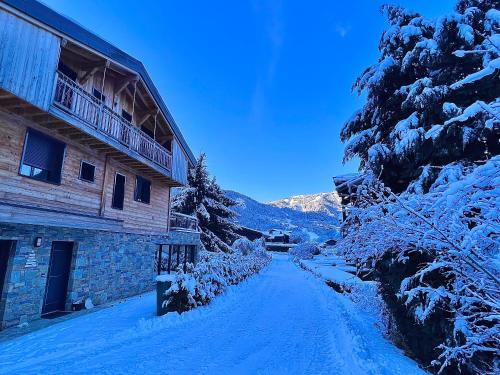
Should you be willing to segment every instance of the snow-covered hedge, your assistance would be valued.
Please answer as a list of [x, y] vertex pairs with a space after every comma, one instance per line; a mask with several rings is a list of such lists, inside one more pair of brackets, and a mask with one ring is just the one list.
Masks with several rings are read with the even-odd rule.
[[199, 261], [194, 268], [190, 267], [186, 274], [180, 268], [173, 278], [172, 286], [166, 291], [165, 305], [171, 307], [180, 313], [201, 305], [208, 304], [215, 297], [224, 292], [228, 286], [237, 284], [252, 275], [260, 271], [271, 262], [271, 255], [266, 252], [264, 243], [261, 239], [251, 242], [245, 238], [235, 241], [232, 247], [234, 252], [230, 253], [201, 251]]
[[453, 325], [451, 331], [439, 346], [440, 354], [433, 363], [440, 372], [451, 365], [464, 369], [481, 372], [476, 366], [487, 363], [494, 368], [499, 366], [492, 360], [500, 345], [500, 156], [496, 156], [480, 166], [466, 165], [459, 163], [451, 164], [440, 169], [439, 175], [426, 194], [415, 193], [422, 190], [422, 181], [417, 181], [404, 193], [398, 196], [385, 187], [375, 177], [369, 177], [358, 189], [358, 206], [351, 209], [343, 229], [347, 236], [337, 243], [337, 248], [350, 260], [360, 265], [376, 265], [383, 260], [388, 264], [404, 264], [419, 259], [413, 266], [414, 271], [401, 280], [398, 297], [419, 324], [423, 324], [428, 320], [448, 314]]
[[315, 255], [319, 255], [320, 253], [320, 249], [318, 245], [318, 244], [310, 242], [303, 242], [290, 249], [289, 252], [294, 258], [299, 259], [312, 259]]

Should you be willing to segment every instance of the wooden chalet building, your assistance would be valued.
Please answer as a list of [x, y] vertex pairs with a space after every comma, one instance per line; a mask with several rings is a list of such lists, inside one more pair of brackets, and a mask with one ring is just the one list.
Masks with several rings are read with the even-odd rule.
[[161, 244], [169, 246], [180, 262], [187, 256], [193, 263], [200, 243], [196, 219], [170, 213], [170, 189], [186, 184], [188, 167], [195, 162], [195, 158], [141, 62], [72, 21], [34, 0], [0, 0], [0, 329], [81, 307], [84, 300], [99, 304], [151, 290], [154, 284], [155, 256]]

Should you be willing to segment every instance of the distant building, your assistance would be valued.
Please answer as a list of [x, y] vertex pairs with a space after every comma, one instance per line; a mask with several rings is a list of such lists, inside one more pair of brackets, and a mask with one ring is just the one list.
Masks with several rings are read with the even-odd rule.
[[268, 251], [272, 251], [287, 252], [291, 247], [296, 246], [290, 242], [290, 232], [282, 230], [276, 229], [272, 229], [267, 232], [264, 232], [264, 235], [266, 244], [266, 248]]
[[255, 229], [250, 228], [242, 226], [241, 225], [237, 231], [237, 233], [241, 236], [246, 237], [248, 240], [253, 241], [264, 237], [264, 233]]
[[266, 238], [266, 242], [280, 243], [284, 243], [286, 244], [290, 243], [290, 232], [282, 230], [276, 229], [272, 229], [267, 232], [263, 232]]
[[174, 120], [141, 62], [74, 22], [34, 0], [5, 0], [0, 3], [0, 323], [0, 329], [43, 317], [53, 317], [82, 305], [82, 301], [90, 298], [94, 305], [144, 292], [153, 288], [155, 255], [167, 250], [175, 263], [194, 262], [201, 241], [196, 219], [170, 212], [170, 189], [187, 183], [188, 167], [196, 161]]

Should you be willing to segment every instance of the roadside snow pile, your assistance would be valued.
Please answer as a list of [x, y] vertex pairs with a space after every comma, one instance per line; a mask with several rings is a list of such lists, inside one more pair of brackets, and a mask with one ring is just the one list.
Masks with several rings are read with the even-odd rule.
[[318, 245], [318, 244], [311, 242], [303, 242], [294, 247], [293, 247], [289, 250], [289, 254], [293, 256], [296, 259], [312, 259], [315, 255], [319, 255], [320, 253], [320, 249]]
[[186, 274], [180, 268], [172, 279], [172, 285], [166, 292], [166, 299], [163, 307], [170, 307], [179, 313], [187, 311], [198, 306], [207, 304], [218, 295], [222, 294], [228, 286], [237, 284], [252, 275], [259, 272], [271, 262], [271, 255], [266, 252], [263, 240], [250, 241], [243, 238], [237, 240], [232, 246], [233, 253], [226, 253], [220, 252], [216, 253], [205, 251], [201, 252], [199, 261], [194, 268], [190, 267]]
[[302, 268], [312, 273], [316, 276], [324, 280], [326, 284], [337, 292], [345, 295], [359, 307], [363, 311], [370, 314], [377, 320], [379, 328], [384, 335], [393, 338], [395, 332], [392, 331], [392, 318], [385, 305], [378, 291], [378, 282], [374, 281], [364, 281], [354, 274], [356, 272], [356, 268], [346, 262], [346, 259], [330, 251], [307, 258], [298, 258], [295, 256], [294, 261]]
[[409, 191], [420, 190], [418, 186], [410, 187], [407, 192], [397, 196], [370, 174], [358, 189], [357, 206], [351, 208], [343, 228], [346, 237], [338, 242], [337, 247], [350, 261], [359, 265], [372, 267], [389, 290], [396, 285], [396, 290], [392, 292], [406, 308], [406, 313], [413, 317], [416, 325], [428, 325], [426, 329], [431, 333], [433, 326], [443, 332], [444, 337], [433, 337], [440, 354], [433, 361], [439, 372], [452, 365], [474, 373], [481, 364], [489, 363], [495, 371], [494, 357], [498, 352], [500, 340], [500, 156], [496, 156], [479, 167], [457, 163], [444, 167], [426, 194], [416, 194]]

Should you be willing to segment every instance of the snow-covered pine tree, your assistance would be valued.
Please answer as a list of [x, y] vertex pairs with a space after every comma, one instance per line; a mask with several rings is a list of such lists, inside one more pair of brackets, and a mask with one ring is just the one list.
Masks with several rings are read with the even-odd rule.
[[182, 189], [174, 198], [172, 202], [172, 209], [183, 214], [194, 215], [198, 218], [199, 224], [201, 231], [201, 240], [206, 250], [216, 252], [220, 251], [227, 252], [231, 252], [231, 244], [240, 237], [236, 232], [238, 225], [232, 220], [236, 215], [230, 208], [237, 203], [226, 196], [214, 178], [210, 178], [205, 161], [206, 157], [205, 154], [201, 154], [195, 166], [190, 169], [188, 176], [188, 183], [189, 187]]
[[395, 191], [402, 191], [415, 179], [425, 173], [427, 188], [440, 171], [434, 166], [443, 166], [456, 161], [472, 162], [490, 157], [499, 153], [500, 121], [500, 35], [500, 21], [499, 0], [459, 0], [454, 14], [434, 20], [427, 20], [419, 14], [396, 6], [383, 6], [383, 10], [387, 15], [390, 27], [382, 34], [379, 46], [381, 55], [377, 63], [366, 69], [354, 84], [353, 90], [367, 93], [367, 102], [344, 126], [341, 135], [342, 141], [348, 141], [345, 151], [345, 161], [358, 155], [363, 170], [370, 169], [381, 176], [382, 180]]

